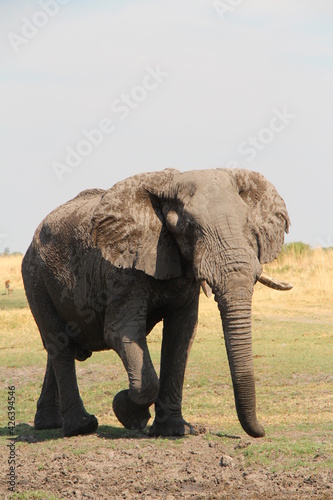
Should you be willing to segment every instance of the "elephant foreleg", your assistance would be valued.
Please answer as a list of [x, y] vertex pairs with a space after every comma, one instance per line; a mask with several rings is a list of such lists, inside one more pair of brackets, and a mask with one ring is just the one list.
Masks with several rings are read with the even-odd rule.
[[155, 436], [179, 436], [191, 433], [191, 426], [183, 419], [181, 407], [184, 378], [186, 365], [191, 346], [195, 336], [198, 317], [198, 296], [193, 301], [193, 302], [180, 310], [176, 311], [164, 318], [163, 336], [161, 358], [160, 385], [160, 389], [158, 397], [155, 403], [155, 419], [148, 435]]
[[158, 379], [152, 363], [145, 338], [137, 341], [124, 342], [118, 352], [122, 360], [128, 374], [129, 384], [129, 389], [122, 391], [115, 396], [113, 403], [113, 409], [118, 419], [126, 428], [142, 430], [146, 425], [150, 417], [149, 407], [155, 400], [157, 396], [159, 387]]
[[129, 385], [129, 389], [119, 392], [115, 397], [113, 403], [113, 410], [118, 419], [126, 428], [142, 430], [146, 425], [150, 417], [149, 406], [154, 402], [157, 397], [159, 388], [159, 383], [158, 378], [151, 360], [146, 340], [146, 319], [144, 306], [133, 301], [130, 305], [126, 301], [122, 308], [118, 308], [118, 314], [110, 314], [110, 319], [107, 325], [104, 336], [108, 345], [116, 351], [121, 358], [128, 375]]

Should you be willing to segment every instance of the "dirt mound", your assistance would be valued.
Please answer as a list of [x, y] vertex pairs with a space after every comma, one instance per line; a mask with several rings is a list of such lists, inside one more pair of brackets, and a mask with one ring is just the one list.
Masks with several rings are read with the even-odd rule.
[[[278, 498], [298, 499], [302, 498], [333, 498], [333, 474], [325, 472], [312, 476], [305, 470], [272, 473], [264, 469], [254, 469], [245, 466], [243, 454], [238, 451], [251, 445], [249, 440], [219, 439], [208, 434], [188, 437], [181, 439], [149, 439], [144, 436], [114, 439], [108, 439], [100, 435], [40, 441], [37, 434], [22, 436], [16, 446], [17, 460], [17, 479], [16, 492], [38, 492], [39, 496], [28, 498], [125, 499], [140, 499], [151, 500], [161, 498], [169, 500], [183, 498], [194, 499], [249, 498], [257, 499]], [[0, 490], [2, 499], [8, 493], [6, 481], [6, 463], [2, 461]]]

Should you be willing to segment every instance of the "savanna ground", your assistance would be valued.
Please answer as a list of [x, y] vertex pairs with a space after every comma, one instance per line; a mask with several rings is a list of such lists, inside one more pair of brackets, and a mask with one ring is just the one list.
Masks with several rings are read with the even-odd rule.
[[[266, 271], [283, 280], [291, 280], [295, 289], [286, 293], [269, 290], [260, 284], [256, 284], [253, 305], [253, 350], [256, 378], [258, 415], [266, 430], [266, 437], [254, 440], [243, 432], [236, 417], [231, 383], [218, 311], [213, 299], [201, 298], [199, 327], [188, 364], [184, 388], [183, 411], [185, 418], [196, 426], [198, 434], [178, 439], [148, 438], [146, 434], [123, 429], [112, 412], [112, 400], [117, 391], [127, 386], [127, 377], [120, 360], [113, 352], [96, 353], [85, 362], [77, 364], [78, 380], [86, 408], [97, 416], [100, 424], [96, 435], [62, 438], [62, 431], [34, 431], [33, 418], [43, 379], [46, 357], [38, 332], [26, 303], [20, 272], [21, 257], [0, 257], [0, 408], [1, 428], [0, 497], [27, 499], [97, 498], [102, 499], [148, 499], [293, 498], [333, 498], [333, 267], [333, 249], [310, 250], [299, 245], [288, 249]], [[8, 491], [10, 447], [13, 437], [8, 437], [8, 386], [15, 386], [15, 493]], [[149, 336], [150, 351], [157, 370], [159, 363], [161, 329], [159, 325]], [[10, 279], [15, 291], [10, 295], [4, 295], [5, 279]]]

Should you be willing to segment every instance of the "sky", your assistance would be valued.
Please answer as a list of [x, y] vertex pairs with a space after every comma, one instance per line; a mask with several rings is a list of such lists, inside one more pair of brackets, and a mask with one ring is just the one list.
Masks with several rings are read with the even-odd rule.
[[313, 246], [333, 246], [333, 136], [333, 3], [326, 0], [176, 0], [94, 0], [0, 0], [0, 103], [0, 156], [0, 253], [5, 250], [25, 252], [39, 223], [50, 211], [85, 189], [97, 187], [107, 189], [120, 180], [140, 172], [161, 170], [170, 167], [182, 170], [238, 167], [260, 172], [273, 183], [286, 202], [292, 225], [285, 242], [302, 241]]

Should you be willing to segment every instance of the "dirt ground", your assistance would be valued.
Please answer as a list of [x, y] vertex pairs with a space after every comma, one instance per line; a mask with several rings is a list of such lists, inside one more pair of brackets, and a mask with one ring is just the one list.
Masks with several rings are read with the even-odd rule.
[[[131, 433], [125, 438], [112, 439], [105, 437], [106, 433], [99, 431], [97, 435], [68, 438], [61, 438], [38, 442], [39, 436], [30, 427], [31, 432], [20, 437], [16, 446], [17, 464], [17, 479], [16, 492], [27, 492], [25, 498], [51, 498], [101, 499], [142, 499], [149, 500], [162, 498], [169, 500], [182, 498], [194, 499], [248, 498], [259, 499], [286, 498], [295, 499], [314, 498], [333, 499], [333, 473], [323, 472], [312, 476], [305, 470], [300, 469], [294, 473], [277, 472], [273, 473], [265, 469], [257, 470], [244, 466], [244, 455], [236, 452], [251, 445], [251, 438], [245, 439], [213, 436], [201, 428], [201, 434], [180, 439], [151, 439], [141, 434]], [[0, 490], [1, 498], [9, 498], [6, 482], [6, 463], [2, 461]], [[27, 496], [33, 490], [36, 496]]]

